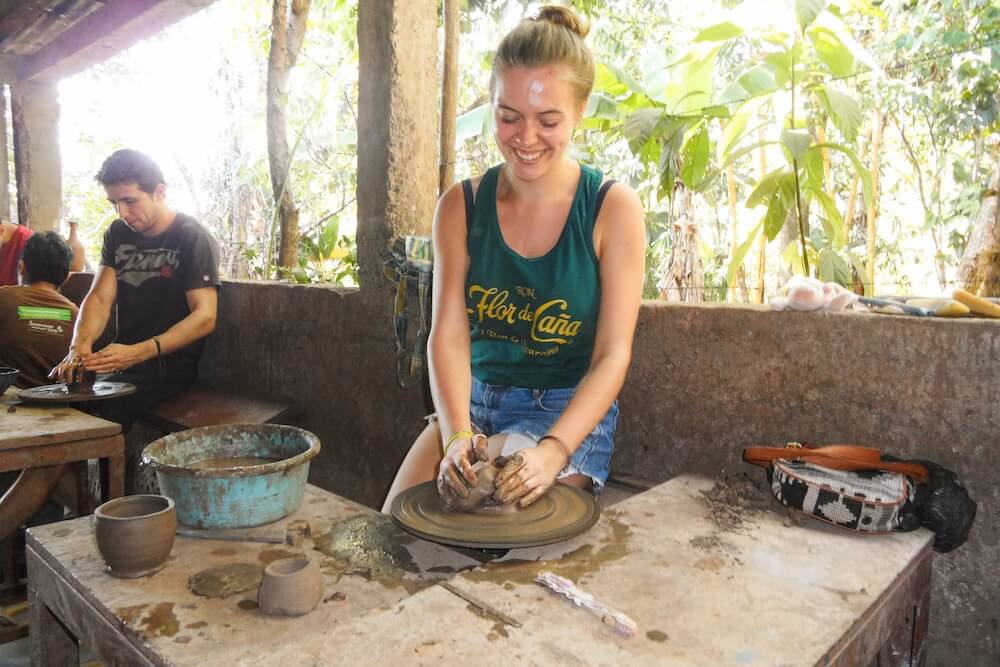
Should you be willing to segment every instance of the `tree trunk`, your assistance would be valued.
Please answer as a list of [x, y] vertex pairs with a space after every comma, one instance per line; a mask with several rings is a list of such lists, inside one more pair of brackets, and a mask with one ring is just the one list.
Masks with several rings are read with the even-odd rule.
[[9, 193], [10, 175], [8, 157], [8, 148], [9, 144], [7, 122], [7, 104], [4, 84], [0, 82], [0, 222], [11, 222], [11, 213]]
[[704, 302], [704, 281], [702, 264], [698, 246], [699, 237], [693, 214], [692, 192], [683, 186], [678, 186], [671, 203], [679, 200], [681, 212], [674, 224], [675, 238], [660, 281], [660, 298], [669, 301], [692, 302]]
[[[754, 303], [759, 304], [763, 304], [764, 300], [767, 236], [766, 232], [762, 230], [758, 246], [757, 281], [754, 291]], [[767, 173], [766, 148], [762, 145], [759, 150], [760, 179], [763, 179]], [[760, 127], [758, 138], [762, 144], [766, 138], [764, 127]]]
[[983, 194], [976, 222], [962, 256], [959, 268], [959, 281], [962, 287], [968, 291], [985, 296], [1000, 296], [1000, 161], [998, 161], [993, 178], [988, 190]]
[[[730, 230], [730, 257], [735, 257], [739, 245], [738, 230], [735, 172], [734, 165], [730, 164], [726, 169], [727, 189], [729, 202]], [[738, 302], [747, 302], [749, 298], [744, 266], [741, 264], [735, 272], [734, 279], [735, 284], [729, 286], [729, 301], [733, 303]]]
[[289, 0], [274, 0], [273, 4], [271, 41], [268, 59], [266, 116], [270, 175], [275, 205], [280, 223], [278, 266], [290, 268], [297, 264], [298, 256], [299, 232], [298, 226], [299, 212], [288, 184], [291, 160], [287, 136], [287, 105], [289, 93], [289, 74], [295, 64], [305, 32], [310, 0], [291, 0], [289, 8]]
[[454, 181], [456, 150], [456, 129], [458, 85], [459, 11], [459, 0], [443, 0], [445, 34], [440, 143], [439, 192], [443, 193]]
[[865, 290], [866, 294], [870, 296], [876, 294], [874, 281], [875, 267], [876, 241], [876, 228], [880, 183], [881, 144], [884, 122], [882, 108], [877, 108], [873, 133], [871, 155], [872, 194], [867, 210], [867, 234], [866, 238], [867, 244], [867, 270]]

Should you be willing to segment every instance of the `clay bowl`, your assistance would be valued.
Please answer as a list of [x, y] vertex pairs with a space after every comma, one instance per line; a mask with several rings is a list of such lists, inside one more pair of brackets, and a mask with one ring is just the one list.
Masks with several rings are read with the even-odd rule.
[[258, 591], [258, 607], [262, 613], [273, 615], [298, 616], [312, 611], [317, 605], [323, 594], [324, 586], [322, 575], [316, 562], [304, 557], [276, 560], [265, 568], [262, 582]]
[[94, 528], [98, 550], [108, 566], [108, 572], [113, 576], [123, 578], [134, 578], [150, 575], [163, 568], [174, 542], [177, 523], [175, 505], [171, 498], [159, 495], [134, 495], [113, 499], [99, 506], [94, 513]]
[[2, 395], [12, 384], [20, 372], [19, 370], [11, 367], [0, 367], [0, 395]]

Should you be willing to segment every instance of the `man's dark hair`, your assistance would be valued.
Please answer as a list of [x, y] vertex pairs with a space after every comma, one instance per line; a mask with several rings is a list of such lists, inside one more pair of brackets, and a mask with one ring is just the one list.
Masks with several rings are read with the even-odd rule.
[[33, 234], [27, 241], [21, 257], [24, 263], [24, 277], [28, 285], [43, 281], [51, 283], [58, 287], [66, 280], [73, 256], [73, 252], [59, 234], [53, 231], [46, 231]]
[[158, 165], [148, 156], [138, 151], [130, 149], [121, 149], [111, 154], [103, 163], [95, 178], [100, 183], [105, 186], [134, 182], [143, 191], [149, 194], [153, 194], [159, 184], [166, 184], [162, 172]]

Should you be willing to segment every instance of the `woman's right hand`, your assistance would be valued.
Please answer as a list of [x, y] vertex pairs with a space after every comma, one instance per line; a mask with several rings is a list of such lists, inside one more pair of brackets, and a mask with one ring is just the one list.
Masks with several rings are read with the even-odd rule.
[[472, 465], [478, 461], [487, 461], [487, 437], [481, 434], [476, 434], [468, 438], [463, 438], [456, 440], [449, 445], [440, 464], [437, 480], [437, 490], [446, 507], [450, 506], [456, 499], [469, 497], [469, 488], [476, 483], [476, 475]]

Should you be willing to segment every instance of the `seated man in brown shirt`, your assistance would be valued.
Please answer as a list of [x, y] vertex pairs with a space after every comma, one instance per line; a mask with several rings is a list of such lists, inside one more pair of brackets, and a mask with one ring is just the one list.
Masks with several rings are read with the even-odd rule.
[[[65, 356], [69, 347], [78, 310], [76, 306], [57, 291], [67, 278], [73, 252], [56, 232], [36, 233], [28, 239], [19, 263], [22, 285], [0, 287], [0, 366], [9, 366], [22, 370], [14, 383], [21, 388], [48, 384], [47, 375], [52, 366]], [[65, 464], [26, 469], [0, 499], [0, 540], [12, 532], [40, 509], [66, 468]]]
[[49, 384], [47, 376], [52, 367], [62, 359], [68, 351], [78, 310], [76, 306], [57, 291], [68, 275], [73, 252], [56, 232], [36, 233], [28, 239], [19, 263], [22, 285], [0, 287], [0, 366], [17, 367], [21, 372], [15, 381], [15, 386], [25, 388]]

